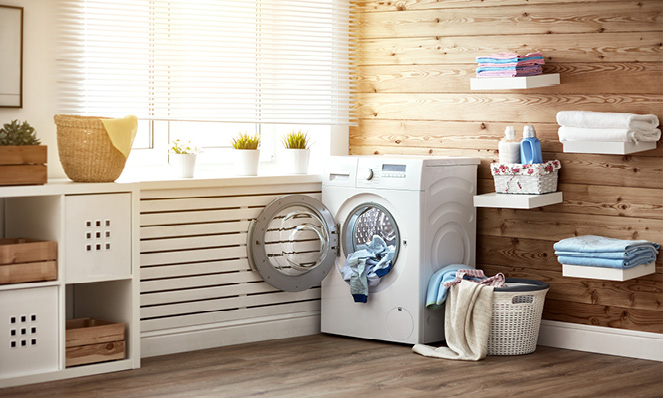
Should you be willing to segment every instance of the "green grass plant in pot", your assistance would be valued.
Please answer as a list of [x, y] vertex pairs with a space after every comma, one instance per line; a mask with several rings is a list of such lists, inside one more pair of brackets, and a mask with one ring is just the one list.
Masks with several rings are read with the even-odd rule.
[[285, 148], [284, 161], [286, 172], [292, 174], [306, 174], [308, 170], [309, 159], [310, 155], [310, 140], [307, 133], [300, 130], [291, 130], [281, 139]]
[[40, 141], [36, 136], [35, 130], [27, 121], [21, 122], [14, 120], [9, 123], [4, 123], [0, 129], [0, 185], [39, 185], [47, 183], [47, 146], [41, 145]]
[[185, 178], [192, 178], [194, 174], [197, 154], [201, 151], [189, 141], [185, 142], [177, 139], [171, 142], [171, 146], [169, 152], [169, 161], [174, 171], [178, 177]]
[[252, 135], [246, 132], [240, 132], [237, 136], [232, 139], [232, 147], [234, 148], [235, 158], [235, 170], [237, 175], [244, 176], [256, 176], [258, 171], [260, 152], [259, 148], [260, 142], [260, 137], [257, 133]]

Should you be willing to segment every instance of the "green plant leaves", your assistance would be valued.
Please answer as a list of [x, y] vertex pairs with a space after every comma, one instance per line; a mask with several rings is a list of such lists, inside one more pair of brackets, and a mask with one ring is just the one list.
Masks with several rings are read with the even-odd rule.
[[12, 122], [4, 124], [2, 128], [0, 128], [0, 145], [5, 146], [39, 145], [41, 144], [40, 140], [36, 137], [35, 130], [26, 120], [22, 124], [17, 120], [13, 120]]

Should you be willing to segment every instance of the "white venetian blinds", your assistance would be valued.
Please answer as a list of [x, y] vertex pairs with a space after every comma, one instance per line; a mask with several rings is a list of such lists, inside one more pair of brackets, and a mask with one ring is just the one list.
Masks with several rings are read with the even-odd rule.
[[60, 111], [66, 113], [117, 116], [133, 114], [145, 119], [166, 120], [194, 120], [261, 123], [350, 124], [354, 118], [353, 96], [355, 92], [354, 61], [354, 33], [355, 25], [352, 0], [62, 0], [59, 18], [61, 28], [58, 51]]

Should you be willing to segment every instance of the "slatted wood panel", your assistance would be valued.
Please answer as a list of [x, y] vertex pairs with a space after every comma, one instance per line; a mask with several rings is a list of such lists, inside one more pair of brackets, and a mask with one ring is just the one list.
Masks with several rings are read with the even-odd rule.
[[[663, 119], [663, 2], [656, 0], [630, 1], [594, 0], [483, 0], [401, 0], [397, 1], [363, 0], [361, 7], [358, 67], [359, 73], [359, 125], [350, 129], [351, 154], [393, 154], [475, 156], [483, 159], [479, 169], [479, 194], [495, 191], [488, 164], [498, 159], [497, 145], [507, 125], [515, 125], [519, 134], [525, 124], [534, 124], [546, 159], [562, 160], [559, 188], [564, 191], [564, 203], [533, 210], [478, 209], [478, 265], [490, 273], [503, 272], [509, 276], [544, 280], [552, 283], [544, 314], [546, 319], [663, 333], [663, 263], [659, 254], [656, 273], [626, 283], [563, 277], [551, 244], [560, 239], [576, 235], [595, 234], [625, 239], [647, 239], [663, 243], [663, 149], [660, 143], [656, 149], [631, 155], [564, 154], [557, 136], [556, 113], [563, 110], [652, 113]], [[545, 73], [560, 73], [562, 85], [525, 90], [493, 91], [470, 91], [470, 78], [474, 77], [475, 57], [505, 50], [520, 52], [541, 50], [546, 58]]]
[[249, 222], [260, 214], [266, 205], [283, 195], [297, 193], [320, 197], [320, 184], [291, 184], [276, 186], [268, 186], [142, 191], [140, 204], [141, 266], [141, 332], [146, 333], [161, 332], [181, 328], [194, 331], [212, 324], [218, 326], [230, 322], [246, 322], [263, 317], [283, 317], [319, 311], [319, 287], [296, 293], [281, 292], [263, 281], [259, 274], [251, 269], [247, 258], [246, 243]]

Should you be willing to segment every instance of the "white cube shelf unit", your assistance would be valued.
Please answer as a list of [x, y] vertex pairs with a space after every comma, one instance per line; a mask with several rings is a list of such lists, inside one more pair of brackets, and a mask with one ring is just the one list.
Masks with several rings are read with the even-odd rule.
[[[0, 187], [0, 199], [4, 199], [4, 232], [6, 238], [29, 238], [57, 242], [57, 281], [0, 285], [0, 333], [5, 337], [0, 340], [0, 388], [33, 383], [136, 368], [140, 366], [138, 226], [138, 184], [50, 182], [44, 186]], [[124, 323], [126, 327], [126, 355], [124, 359], [65, 368], [66, 320], [86, 317]]]

